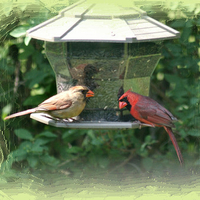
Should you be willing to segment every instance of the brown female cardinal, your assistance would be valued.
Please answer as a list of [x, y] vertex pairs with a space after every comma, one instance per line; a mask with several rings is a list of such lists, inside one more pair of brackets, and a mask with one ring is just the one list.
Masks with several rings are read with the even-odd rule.
[[119, 99], [119, 108], [121, 109], [125, 107], [128, 109], [133, 117], [141, 122], [151, 125], [153, 127], [157, 126], [160, 127], [164, 127], [164, 128], [169, 135], [170, 138], [175, 148], [179, 161], [182, 166], [183, 162], [183, 158], [175, 137], [172, 131], [172, 128], [176, 126], [174, 126], [173, 122], [177, 121], [177, 120], [169, 111], [152, 99], [148, 97], [138, 94], [129, 90], [127, 92], [122, 95]]
[[87, 98], [95, 96], [94, 95], [94, 94], [88, 87], [84, 86], [75, 86], [70, 88], [66, 91], [60, 93], [49, 98], [43, 102], [35, 108], [30, 109], [13, 114], [4, 118], [6, 119], [4, 120], [8, 119], [28, 114], [35, 113], [46, 113], [53, 117], [54, 118], [65, 119], [74, 117], [79, 115], [85, 107]]

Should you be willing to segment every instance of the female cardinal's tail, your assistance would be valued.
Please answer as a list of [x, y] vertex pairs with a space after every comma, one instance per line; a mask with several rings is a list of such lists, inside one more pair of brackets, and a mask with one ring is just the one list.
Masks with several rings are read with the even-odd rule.
[[32, 109], [30, 109], [16, 113], [15, 113], [4, 118], [5, 120], [16, 117], [28, 114], [35, 112], [37, 110], [34, 108]]
[[173, 144], [177, 154], [179, 161], [182, 167], [183, 163], [183, 158], [180, 150], [175, 137], [173, 133], [171, 128], [169, 127], [164, 126], [165, 129], [169, 135], [170, 138]]

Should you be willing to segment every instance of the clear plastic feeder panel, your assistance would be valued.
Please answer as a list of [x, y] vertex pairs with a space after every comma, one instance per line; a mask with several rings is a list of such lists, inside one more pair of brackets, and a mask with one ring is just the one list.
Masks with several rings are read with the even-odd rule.
[[[133, 120], [131, 116], [127, 118], [123, 117], [123, 111], [118, 109], [118, 99], [124, 92], [131, 88], [136, 92], [144, 95], [148, 95], [149, 91], [150, 77], [157, 63], [160, 58], [160, 54], [157, 53], [158, 47], [153, 43], [149, 45], [148, 51], [151, 51], [152, 55], [146, 55], [148, 50], [144, 51], [143, 46], [138, 44], [108, 43], [85, 43], [81, 42], [77, 43], [69, 42], [71, 43], [54, 43], [46, 42], [46, 54], [55, 72], [58, 92], [63, 91], [74, 85], [86, 85], [95, 93], [95, 97], [89, 99], [84, 110], [80, 115], [81, 121], [103, 121], [112, 122]], [[143, 48], [142, 54], [146, 54], [144, 55], [140, 55]]]

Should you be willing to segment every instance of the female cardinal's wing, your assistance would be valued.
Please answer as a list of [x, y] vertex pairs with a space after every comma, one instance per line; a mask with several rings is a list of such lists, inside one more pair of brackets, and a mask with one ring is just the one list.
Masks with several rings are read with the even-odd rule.
[[145, 103], [146, 102], [141, 102], [141, 101], [137, 103], [134, 107], [135, 111], [136, 109], [138, 113], [140, 119], [138, 120], [143, 121], [147, 121], [155, 125], [161, 126], [165, 126], [174, 127], [173, 123], [172, 122], [176, 119], [172, 114], [159, 104], [153, 100], [154, 101], [149, 101]]
[[58, 110], [65, 109], [69, 108], [72, 104], [72, 103], [73, 102], [68, 100], [63, 102], [64, 101], [58, 100], [50, 103], [43, 103], [38, 106], [38, 108], [46, 110]]
[[63, 92], [61, 93], [60, 93], [51, 97], [43, 102], [39, 105], [38, 105], [37, 109], [42, 110], [58, 110], [65, 109], [69, 108], [72, 104], [72, 101], [70, 97], [67, 92]]

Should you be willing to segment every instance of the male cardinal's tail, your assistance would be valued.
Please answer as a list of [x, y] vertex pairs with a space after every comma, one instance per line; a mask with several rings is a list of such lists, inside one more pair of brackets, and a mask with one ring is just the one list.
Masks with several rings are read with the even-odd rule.
[[5, 120], [16, 117], [28, 114], [35, 112], [37, 110], [34, 108], [32, 109], [30, 109], [16, 113], [15, 113], [4, 118]]
[[183, 158], [180, 150], [175, 137], [173, 133], [171, 128], [169, 127], [164, 126], [165, 129], [169, 135], [170, 138], [175, 148], [179, 161], [182, 167], [183, 163]]

